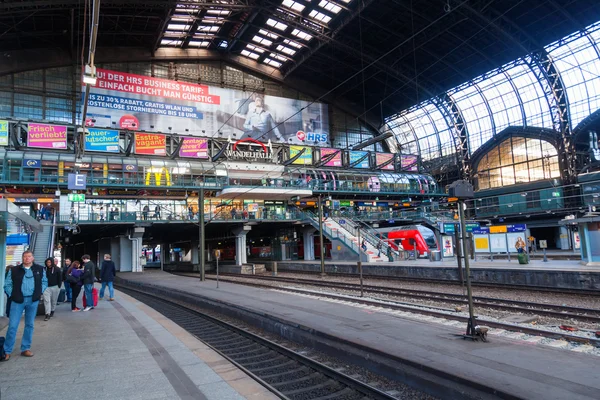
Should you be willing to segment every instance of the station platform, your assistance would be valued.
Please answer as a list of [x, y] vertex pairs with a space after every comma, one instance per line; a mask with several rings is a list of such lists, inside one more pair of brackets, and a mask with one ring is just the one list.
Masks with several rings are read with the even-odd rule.
[[[20, 344], [23, 325], [22, 320], [18, 334], [16, 345], [10, 360], [0, 363], [0, 399], [5, 400], [32, 399], [59, 400], [75, 398], [114, 399], [204, 399], [212, 400], [277, 399], [274, 395], [211, 349], [159, 313], [123, 293], [116, 291], [116, 302], [101, 301], [96, 308], [87, 312], [71, 312], [70, 303], [58, 304], [54, 317], [47, 322], [43, 321], [43, 316], [36, 318], [32, 348], [33, 358], [20, 357]], [[6, 329], [2, 329], [0, 335], [5, 337]]]
[[410, 376], [411, 368], [434, 377], [420, 384], [434, 386], [444, 380], [452, 382], [473, 382], [474, 387], [484, 387], [491, 398], [557, 399], [586, 400], [597, 399], [600, 392], [600, 360], [597, 356], [491, 335], [488, 343], [466, 341], [456, 336], [464, 332], [464, 326], [449, 326], [427, 322], [427, 317], [417, 320], [377, 311], [373, 307], [330, 302], [311, 297], [221, 282], [217, 290], [215, 281], [201, 282], [197, 279], [173, 275], [160, 271], [120, 274], [118, 280], [124, 284], [153, 286], [151, 291], [173, 297], [181, 293], [189, 294], [193, 301], [237, 309], [261, 319], [263, 330], [271, 323], [274, 329], [284, 335], [292, 335], [297, 338], [304, 334], [313, 337], [313, 346], [323, 346], [326, 341], [337, 340], [343, 353], [354, 347], [363, 354], [365, 364], [372, 361], [364, 352], [389, 355], [405, 366], [392, 371], [399, 376]]

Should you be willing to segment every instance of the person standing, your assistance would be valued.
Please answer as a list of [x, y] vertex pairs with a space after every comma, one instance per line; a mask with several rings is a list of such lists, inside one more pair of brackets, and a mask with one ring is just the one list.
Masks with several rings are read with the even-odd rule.
[[142, 214], [143, 216], [143, 220], [147, 220], [148, 219], [149, 207], [150, 206], [146, 205], [143, 208]]
[[116, 267], [114, 263], [111, 259], [111, 254], [104, 254], [104, 260], [101, 265], [100, 277], [102, 285], [100, 292], [99, 299], [103, 300], [106, 286], [108, 286], [110, 296], [109, 301], [114, 301], [114, 291], [113, 284], [114, 278], [116, 274]]
[[516, 249], [519, 254], [524, 253], [526, 245], [524, 241], [521, 237], [518, 237], [515, 246]]
[[160, 220], [161, 218], [161, 209], [159, 205], [156, 205], [154, 211], [154, 216], [156, 220]]
[[71, 302], [72, 294], [71, 286], [67, 281], [67, 276], [70, 272], [71, 264], [71, 259], [69, 258], [65, 258], [64, 263], [64, 265], [62, 269], [62, 281], [65, 282], [65, 303], [67, 302]]
[[27, 357], [32, 357], [31, 347], [34, 330], [34, 321], [40, 299], [47, 286], [47, 280], [45, 271], [43, 267], [34, 263], [34, 257], [32, 252], [28, 250], [22, 254], [22, 264], [13, 268], [9, 271], [5, 282], [4, 289], [11, 300], [11, 306], [9, 324], [4, 345], [6, 355], [5, 362], [10, 359], [16, 339], [17, 332], [23, 312], [25, 312], [25, 327], [23, 333], [21, 344], [21, 355]]
[[82, 279], [83, 273], [84, 273], [82, 265], [77, 261], [74, 261], [71, 267], [67, 276], [71, 276], [73, 278], [67, 278], [65, 285], [70, 285], [72, 292], [71, 304], [72, 312], [77, 312], [82, 310], [76, 306], [78, 296], [79, 296], [83, 284]]
[[52, 316], [53, 318], [62, 282], [62, 273], [59, 267], [56, 266], [52, 258], [48, 258], [45, 260], [46, 274], [48, 284], [43, 293], [43, 297], [45, 312], [45, 317], [44, 321], [48, 321]]
[[90, 260], [90, 256], [86, 253], [82, 258], [84, 270], [82, 278], [83, 283], [84, 287], [84, 293], [86, 301], [86, 306], [83, 311], [88, 311], [94, 309], [93, 292], [93, 288], [95, 276], [95, 271], [96, 267], [94, 263]]

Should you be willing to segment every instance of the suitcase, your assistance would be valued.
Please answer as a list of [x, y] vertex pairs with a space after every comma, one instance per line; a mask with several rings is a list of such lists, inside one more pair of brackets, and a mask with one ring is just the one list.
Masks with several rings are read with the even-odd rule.
[[[93, 303], [94, 303], [93, 307], [97, 307], [98, 303], [98, 290], [95, 288], [93, 288], [92, 291]], [[86, 300], [85, 291], [84, 293], [83, 300], [83, 304], [84, 308], [88, 306], [86, 304]]]
[[527, 255], [528, 254], [523, 253], [519, 253], [518, 256], [518, 260], [519, 264], [528, 264]]
[[64, 288], [61, 288], [59, 293], [57, 302], [59, 303], [63, 303], [65, 300], [66, 293]]

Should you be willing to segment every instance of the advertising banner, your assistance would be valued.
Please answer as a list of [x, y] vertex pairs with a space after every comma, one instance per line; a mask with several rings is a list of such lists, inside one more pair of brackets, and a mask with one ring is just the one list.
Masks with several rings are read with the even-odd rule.
[[85, 135], [85, 151], [93, 151], [115, 153], [119, 153], [119, 132], [115, 130], [88, 128], [87, 130], [89, 133]]
[[8, 121], [4, 120], [0, 120], [0, 146], [7, 146], [8, 144]]
[[349, 161], [350, 165], [351, 165], [357, 162], [358, 160], [363, 159], [351, 168], [364, 169], [370, 169], [368, 153], [367, 151], [350, 151], [349, 154]]
[[395, 154], [381, 153], [376, 153], [376, 165], [378, 169], [385, 170], [395, 170], [393, 161], [386, 165], [382, 165], [389, 161], [393, 159], [394, 155]]
[[46, 124], [29, 123], [28, 127], [27, 146], [30, 147], [52, 149], [67, 149], [67, 126], [52, 125]]
[[401, 171], [406, 171], [417, 172], [418, 170], [418, 156], [416, 155], [400, 155], [400, 159]]
[[330, 167], [341, 167], [342, 165], [342, 151], [338, 149], [328, 148], [322, 148], [320, 151], [321, 159], [323, 159], [330, 155], [334, 153], [338, 153], [336, 155], [323, 165], [323, 166]]
[[[88, 111], [87, 126], [109, 128], [115, 123], [122, 129], [138, 131], [185, 133], [191, 136], [214, 137], [220, 131], [223, 137], [236, 135], [237, 139], [249, 137], [262, 141], [321, 146], [330, 146], [329, 127], [327, 105], [294, 99], [284, 98], [224, 88], [177, 81], [102, 69], [97, 69], [97, 85], [92, 88], [88, 101]], [[178, 76], [197, 81], [201, 78], [197, 65], [187, 67], [183, 64], [178, 66]], [[180, 74], [184, 70], [189, 73]]]
[[290, 148], [290, 158], [292, 158], [302, 151], [303, 149], [307, 149], [305, 151], [299, 158], [292, 162], [292, 164], [297, 165], [312, 165], [313, 160], [312, 153], [312, 148], [308, 147], [300, 146], [296, 146], [292, 145]]
[[179, 151], [179, 157], [199, 158], [204, 159], [208, 158], [208, 139], [189, 137], [183, 137], [183, 143]]
[[135, 154], [144, 155], [166, 155], [166, 136], [163, 134], [158, 134], [136, 133], [135, 136]]

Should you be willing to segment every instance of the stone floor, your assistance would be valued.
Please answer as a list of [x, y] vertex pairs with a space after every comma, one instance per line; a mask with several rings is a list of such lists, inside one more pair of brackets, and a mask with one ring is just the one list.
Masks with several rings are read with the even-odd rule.
[[[85, 397], [95, 399], [207, 399], [211, 400], [264, 399], [275, 399], [272, 394], [226, 360], [162, 315], [132, 298], [117, 291], [115, 302], [101, 301], [98, 307], [88, 312], [71, 313], [69, 304], [58, 305], [54, 318], [46, 323], [41, 316], [36, 318], [32, 350], [35, 354], [33, 358], [20, 357], [20, 341], [23, 325], [22, 320], [13, 354], [9, 361], [0, 363], [0, 400], [27, 399], [61, 400]], [[5, 336], [5, 329], [0, 331], [0, 335]]]

